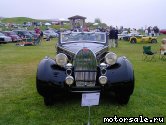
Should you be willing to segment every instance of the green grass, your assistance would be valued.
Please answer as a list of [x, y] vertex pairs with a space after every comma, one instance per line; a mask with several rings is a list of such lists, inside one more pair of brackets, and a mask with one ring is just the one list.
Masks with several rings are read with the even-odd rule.
[[[51, 22], [48, 20], [34, 19], [26, 17], [13, 17], [11, 18], [4, 18], [0, 20], [2, 23], [8, 23], [23, 24], [25, 22]], [[60, 25], [51, 25], [50, 28], [58, 29], [62, 28], [69, 29], [70, 27], [70, 25], [69, 24], [65, 24], [63, 27]], [[47, 27], [44, 25], [38, 27], [42, 30], [45, 30]], [[30, 26], [32, 27], [26, 27], [30, 30], [33, 30], [34, 28], [34, 26]], [[5, 27], [2, 27], [2, 30], [10, 30], [10, 27], [9, 29]]]
[[[81, 97], [67, 98], [67, 97], [61, 100], [51, 107], [46, 107], [43, 102], [43, 98], [37, 93], [35, 85], [35, 81], [37, 66], [40, 60], [47, 55], [53, 58], [55, 57], [55, 45], [57, 40], [53, 40], [50, 42], [42, 42], [41, 46], [21, 47], [15, 46], [15, 44], [1, 44], [0, 47], [0, 125], [67, 125], [81, 125], [87, 121], [88, 117], [88, 107], [80, 107], [81, 101]], [[159, 116], [166, 117], [166, 62], [158, 59], [159, 54], [160, 42], [156, 44], [131, 44], [120, 40], [118, 48], [113, 48], [112, 51], [116, 53], [119, 57], [125, 55], [132, 63], [134, 68], [136, 81], [135, 85], [135, 89], [133, 94], [130, 99], [128, 105], [121, 106], [116, 103], [113, 98], [108, 99], [104, 97], [100, 99], [100, 105], [91, 108], [91, 122], [95, 125], [101, 125], [103, 120], [103, 116], [113, 117], [115, 114], [119, 117], [125, 117], [130, 116], [137, 117], [140, 115], [151, 118]], [[157, 61], [150, 62], [142, 61], [142, 45], [151, 45], [153, 50], [158, 52], [156, 57]], [[166, 37], [162, 35], [158, 38], [159, 42], [163, 37]]]
[[13, 17], [11, 18], [5, 18], [1, 19], [1, 22], [6, 23], [10, 23], [23, 24], [25, 22], [30, 22], [39, 21], [37, 22], [41, 21], [42, 22], [47, 20], [31, 19], [33, 18], [23, 17]]

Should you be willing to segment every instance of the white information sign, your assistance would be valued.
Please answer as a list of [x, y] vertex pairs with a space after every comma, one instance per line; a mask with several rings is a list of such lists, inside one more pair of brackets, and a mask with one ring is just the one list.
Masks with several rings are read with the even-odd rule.
[[99, 105], [99, 103], [100, 93], [83, 93], [82, 96], [82, 101], [81, 106], [88, 106]]

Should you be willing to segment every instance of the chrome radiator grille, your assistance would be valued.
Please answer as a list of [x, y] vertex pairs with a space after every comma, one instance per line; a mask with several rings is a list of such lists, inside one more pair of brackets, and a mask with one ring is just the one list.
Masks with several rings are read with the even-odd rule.
[[95, 86], [96, 81], [97, 69], [97, 64], [95, 56], [92, 51], [86, 48], [83, 48], [83, 49], [79, 51], [75, 57], [74, 64], [75, 76], [76, 86], [82, 87], [85, 86]]

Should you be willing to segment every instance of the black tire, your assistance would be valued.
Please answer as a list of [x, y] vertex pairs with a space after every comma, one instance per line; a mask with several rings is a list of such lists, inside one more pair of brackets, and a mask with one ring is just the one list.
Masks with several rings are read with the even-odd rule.
[[121, 94], [117, 94], [116, 97], [117, 100], [119, 104], [124, 105], [128, 104], [130, 97], [130, 95]]
[[131, 39], [130, 43], [135, 44], [137, 42], [136, 39]]
[[44, 97], [44, 103], [46, 106], [50, 106], [54, 105], [54, 101], [52, 97]]
[[156, 39], [152, 39], [151, 42], [152, 43], [157, 43], [157, 40]]

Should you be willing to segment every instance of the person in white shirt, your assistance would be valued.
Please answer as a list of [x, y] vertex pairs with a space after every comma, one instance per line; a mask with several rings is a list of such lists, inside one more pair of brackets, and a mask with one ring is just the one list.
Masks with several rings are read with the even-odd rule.
[[145, 29], [145, 36], [148, 36], [148, 29]]

